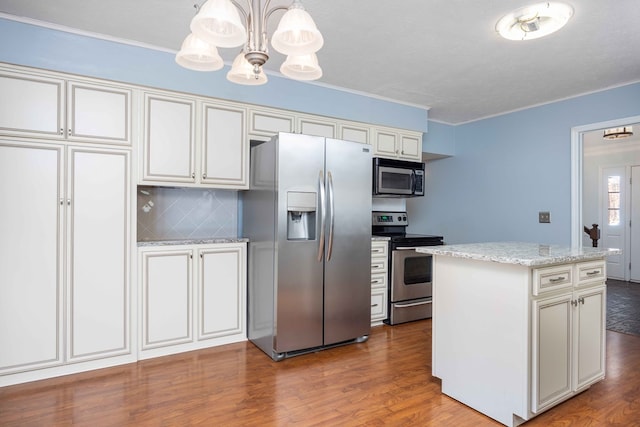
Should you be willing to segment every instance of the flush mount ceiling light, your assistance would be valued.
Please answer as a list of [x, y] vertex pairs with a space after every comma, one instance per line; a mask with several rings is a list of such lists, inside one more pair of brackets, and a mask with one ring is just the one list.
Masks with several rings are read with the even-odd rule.
[[565, 3], [553, 2], [543, 2], [517, 9], [501, 18], [497, 23], [495, 28], [498, 33], [503, 37], [510, 40], [530, 40], [542, 37], [550, 34], [558, 30], [564, 26], [573, 15], [573, 8]]
[[626, 126], [624, 127], [605, 129], [603, 133], [603, 138], [609, 140], [617, 140], [629, 137], [633, 135], [632, 126]]
[[299, 0], [294, 0], [289, 7], [279, 6], [269, 7], [271, 0], [246, 0], [248, 12], [236, 0], [208, 0], [202, 6], [194, 5], [198, 12], [190, 24], [191, 32], [184, 41], [180, 50], [176, 56], [176, 62], [183, 67], [199, 71], [214, 71], [223, 68], [223, 62], [217, 51], [217, 47], [230, 48], [243, 46], [242, 50], [233, 62], [231, 70], [227, 73], [227, 79], [235, 83], [250, 85], [259, 85], [268, 82], [262, 68], [269, 58], [268, 49], [267, 23], [272, 13], [278, 10], [286, 10], [271, 38], [271, 46], [277, 51], [288, 56], [279, 71], [287, 77], [298, 80], [314, 80], [323, 76], [315, 53], [323, 46], [323, 38], [310, 15], [304, 8]]

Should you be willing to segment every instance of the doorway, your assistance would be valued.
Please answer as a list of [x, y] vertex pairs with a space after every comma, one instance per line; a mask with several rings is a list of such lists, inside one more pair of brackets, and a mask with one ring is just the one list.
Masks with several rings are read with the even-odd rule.
[[[614, 279], [640, 281], [640, 262], [632, 263], [632, 258], [640, 259], [640, 116], [593, 124], [572, 129], [572, 247], [591, 246], [591, 241], [583, 230], [586, 225], [589, 229], [594, 223], [599, 225], [601, 236], [599, 247], [617, 247], [623, 250], [622, 255], [609, 257], [607, 266], [608, 276]], [[635, 131], [632, 137], [612, 141], [603, 139], [603, 129], [633, 125]], [[631, 185], [635, 178], [636, 186]], [[635, 228], [629, 225], [638, 224]]]

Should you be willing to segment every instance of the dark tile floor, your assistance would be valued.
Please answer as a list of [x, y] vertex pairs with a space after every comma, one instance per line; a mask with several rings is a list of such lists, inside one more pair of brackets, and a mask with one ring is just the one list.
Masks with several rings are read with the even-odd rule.
[[611, 279], [607, 279], [607, 329], [618, 332], [640, 336], [640, 283], [634, 283]]

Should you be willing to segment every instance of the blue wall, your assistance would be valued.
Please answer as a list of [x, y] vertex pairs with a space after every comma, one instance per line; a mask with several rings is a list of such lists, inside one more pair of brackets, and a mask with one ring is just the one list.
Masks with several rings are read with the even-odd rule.
[[[453, 127], [455, 155], [449, 158], [427, 162], [426, 197], [407, 200], [407, 207], [412, 219], [411, 232], [442, 233], [448, 243], [492, 241], [516, 241], [571, 245], [571, 128], [592, 123], [640, 115], [640, 83], [621, 87]], [[538, 211], [551, 211], [551, 224], [538, 224]], [[430, 131], [436, 127], [431, 123]]]
[[249, 87], [233, 84], [226, 80], [227, 67], [217, 72], [198, 72], [185, 69], [175, 63], [175, 54], [60, 31], [0, 18], [0, 62], [22, 65], [160, 88], [321, 115], [421, 131], [427, 131], [427, 110], [316, 85], [299, 82], [276, 76], [269, 75], [269, 83], [259, 87]]

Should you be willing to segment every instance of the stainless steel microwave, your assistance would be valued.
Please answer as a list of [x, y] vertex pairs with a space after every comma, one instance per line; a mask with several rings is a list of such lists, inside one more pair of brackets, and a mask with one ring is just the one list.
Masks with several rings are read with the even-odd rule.
[[425, 169], [424, 163], [406, 161], [382, 158], [376, 158], [373, 158], [373, 196], [378, 197], [415, 197], [424, 195]]

